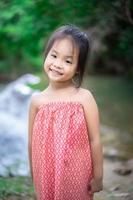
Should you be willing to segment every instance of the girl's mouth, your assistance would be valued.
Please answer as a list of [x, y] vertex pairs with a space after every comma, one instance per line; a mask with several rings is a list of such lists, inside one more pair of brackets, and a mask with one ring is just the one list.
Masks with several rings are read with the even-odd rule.
[[51, 68], [50, 67], [50, 72], [51, 70], [53, 74], [54, 73], [56, 75], [62, 75], [64, 74], [59, 71]]

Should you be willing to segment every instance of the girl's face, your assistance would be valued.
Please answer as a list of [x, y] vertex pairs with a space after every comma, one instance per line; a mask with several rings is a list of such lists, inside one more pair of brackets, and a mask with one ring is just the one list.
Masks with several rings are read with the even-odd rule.
[[78, 49], [72, 40], [72, 39], [67, 37], [67, 38], [60, 39], [55, 41], [45, 60], [44, 65], [44, 69], [50, 81], [55, 82], [61, 83], [66, 82], [70, 82], [71, 84], [72, 78], [75, 74], [77, 68], [79, 51], [78, 50]]

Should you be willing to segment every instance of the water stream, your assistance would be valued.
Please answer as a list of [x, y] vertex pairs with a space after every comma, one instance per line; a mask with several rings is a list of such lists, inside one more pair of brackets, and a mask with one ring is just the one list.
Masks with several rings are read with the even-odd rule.
[[11, 175], [9, 176], [18, 175], [27, 175], [29, 168], [28, 170], [27, 137], [27, 125], [28, 109], [30, 97], [33, 92], [31, 88], [27, 86], [28, 82], [33, 84], [38, 82], [39, 80], [40, 79], [30, 74], [26, 74], [15, 81], [9, 84], [3, 89], [2, 90], [3, 86], [2, 85], [0, 96], [0, 176], [6, 176]]

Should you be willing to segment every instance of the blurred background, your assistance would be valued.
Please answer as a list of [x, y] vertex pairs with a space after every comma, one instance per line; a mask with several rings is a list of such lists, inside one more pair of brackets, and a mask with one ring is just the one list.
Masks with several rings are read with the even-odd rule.
[[32, 184], [30, 179], [27, 158], [27, 119], [29, 102], [32, 93], [44, 89], [48, 83], [47, 79], [43, 71], [44, 53], [45, 45], [51, 33], [58, 27], [65, 24], [75, 24], [87, 33], [88, 37], [91, 37], [91, 52], [88, 61], [83, 86], [92, 92], [98, 104], [101, 124], [100, 128], [103, 145], [104, 157], [104, 190], [95, 196], [96, 200], [107, 200], [125, 199], [129, 200], [133, 199], [133, 103], [133, 7], [133, 1], [129, 0], [109, 0], [105, 1], [91, 0], [46, 0], [4, 0], [0, 2], [0, 199], [33, 199], [34, 194]]

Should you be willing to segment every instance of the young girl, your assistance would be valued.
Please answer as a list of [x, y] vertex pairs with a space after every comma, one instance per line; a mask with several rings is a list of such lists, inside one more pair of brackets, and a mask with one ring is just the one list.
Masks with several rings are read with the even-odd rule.
[[97, 105], [91, 92], [85, 89], [81, 88], [81, 84], [85, 68], [86, 61], [90, 46], [89, 42], [85, 33], [80, 31], [78, 28], [72, 25], [67, 25], [58, 29], [53, 33], [46, 46], [44, 68], [49, 80], [49, 85], [45, 90], [36, 95], [32, 95], [29, 113], [29, 156], [31, 173], [35, 187], [36, 195], [38, 200], [93, 200], [93, 194], [102, 190], [103, 165], [102, 150], [99, 131], [99, 118]]

